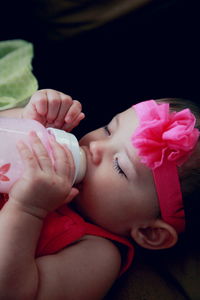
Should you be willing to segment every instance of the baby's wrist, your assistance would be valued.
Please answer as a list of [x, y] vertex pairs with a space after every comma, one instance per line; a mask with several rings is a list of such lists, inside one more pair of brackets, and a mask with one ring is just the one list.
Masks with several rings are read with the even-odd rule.
[[33, 206], [31, 205], [26, 205], [22, 203], [21, 203], [14, 198], [10, 197], [7, 203], [7, 204], [10, 208], [11, 209], [16, 211], [17, 212], [21, 212], [36, 218], [39, 220], [43, 221], [46, 216], [47, 216], [48, 212], [48, 211], [42, 208]]

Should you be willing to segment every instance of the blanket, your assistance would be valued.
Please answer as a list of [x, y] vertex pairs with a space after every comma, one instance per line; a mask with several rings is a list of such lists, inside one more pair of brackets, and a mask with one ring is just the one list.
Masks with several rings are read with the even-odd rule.
[[15, 40], [0, 41], [0, 110], [8, 109], [13, 107], [17, 107], [24, 106], [29, 99], [32, 94], [38, 89], [38, 83], [35, 77], [32, 72], [32, 64], [31, 64], [33, 56], [33, 46], [31, 43], [24, 40], [17, 39]]

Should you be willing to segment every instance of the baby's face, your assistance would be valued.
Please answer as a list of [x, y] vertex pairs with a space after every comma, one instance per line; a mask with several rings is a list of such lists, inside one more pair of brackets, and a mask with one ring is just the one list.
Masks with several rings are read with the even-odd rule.
[[128, 235], [133, 226], [145, 226], [155, 218], [159, 212], [153, 178], [151, 170], [141, 163], [136, 151], [131, 143], [131, 137], [138, 124], [138, 120], [134, 109], [130, 108], [114, 117], [106, 127], [100, 128], [85, 135], [80, 141], [81, 146], [84, 148], [87, 156], [87, 170], [85, 178], [79, 186], [80, 193], [75, 202], [78, 209], [84, 216], [93, 222], [117, 234]]

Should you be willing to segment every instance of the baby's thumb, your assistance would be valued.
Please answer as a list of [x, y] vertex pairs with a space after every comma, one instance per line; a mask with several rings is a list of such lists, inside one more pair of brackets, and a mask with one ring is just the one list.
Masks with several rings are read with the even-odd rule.
[[65, 200], [65, 203], [69, 203], [78, 195], [79, 191], [79, 190], [73, 187]]

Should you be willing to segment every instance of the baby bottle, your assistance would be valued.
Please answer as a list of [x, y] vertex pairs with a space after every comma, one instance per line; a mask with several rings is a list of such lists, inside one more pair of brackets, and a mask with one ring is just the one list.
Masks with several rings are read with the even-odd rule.
[[65, 146], [66, 145], [71, 152], [74, 160], [75, 169], [75, 173], [74, 177], [73, 184], [82, 181], [86, 171], [86, 160], [85, 153], [79, 145], [77, 140], [75, 136], [62, 130], [51, 128], [46, 128], [41, 124], [37, 121], [29, 119], [20, 119], [0, 117], [0, 193], [8, 193], [10, 189], [13, 184], [21, 175], [24, 169], [24, 165], [19, 153], [16, 147], [16, 144], [20, 139], [28, 145], [30, 145], [29, 134], [31, 131], [35, 131], [41, 140], [48, 152], [51, 158], [53, 164], [53, 159], [52, 150], [49, 141], [50, 136], [53, 135], [57, 142]]

